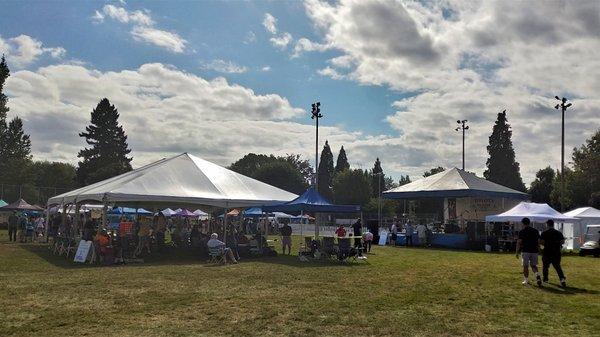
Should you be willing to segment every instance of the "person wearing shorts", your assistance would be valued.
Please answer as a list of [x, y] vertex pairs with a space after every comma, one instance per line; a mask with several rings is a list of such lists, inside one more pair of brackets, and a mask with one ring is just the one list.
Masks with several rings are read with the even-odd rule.
[[291, 241], [292, 229], [290, 225], [286, 223], [280, 228], [280, 232], [282, 240], [282, 246], [283, 254], [287, 253], [286, 252], [286, 246], [288, 249], [288, 255], [291, 255], [291, 247], [292, 243]]
[[537, 267], [538, 261], [539, 245], [540, 233], [534, 228], [530, 227], [530, 218], [522, 218], [523, 229], [518, 233], [517, 248], [517, 252], [516, 257], [519, 258], [519, 253], [521, 255], [524, 279], [522, 283], [524, 285], [528, 285], [529, 267], [535, 273], [538, 286], [542, 286], [542, 280]]

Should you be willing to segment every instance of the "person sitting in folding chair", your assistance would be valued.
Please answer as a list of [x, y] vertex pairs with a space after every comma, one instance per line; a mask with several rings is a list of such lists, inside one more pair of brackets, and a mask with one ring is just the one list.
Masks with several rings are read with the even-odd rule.
[[234, 263], [238, 263], [234, 256], [233, 251], [229, 248], [227, 248], [225, 243], [219, 240], [218, 239], [218, 233], [213, 233], [207, 243], [208, 251], [209, 249], [209, 254], [213, 260], [223, 257], [223, 262], [227, 263], [227, 258]]

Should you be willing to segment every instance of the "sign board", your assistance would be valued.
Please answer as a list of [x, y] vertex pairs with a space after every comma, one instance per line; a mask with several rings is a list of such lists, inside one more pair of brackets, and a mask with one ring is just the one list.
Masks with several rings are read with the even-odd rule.
[[379, 236], [379, 240], [378, 245], [383, 246], [385, 246], [387, 241], [388, 233], [387, 231], [381, 231]]
[[92, 241], [89, 241], [81, 240], [79, 244], [74, 258], [74, 262], [78, 262], [85, 263], [89, 254], [92, 245]]

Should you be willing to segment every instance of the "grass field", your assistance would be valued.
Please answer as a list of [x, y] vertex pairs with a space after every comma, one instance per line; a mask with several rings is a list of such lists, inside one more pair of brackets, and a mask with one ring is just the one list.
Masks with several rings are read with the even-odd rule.
[[[392, 336], [405, 335], [428, 336], [481, 336], [496, 335], [533, 336], [598, 336], [600, 332], [600, 259], [571, 256], [563, 258], [570, 288], [562, 290], [555, 285], [543, 289], [521, 285], [520, 267], [514, 255], [439, 250], [375, 247], [366, 264], [342, 265], [334, 263], [301, 263], [296, 256], [246, 260], [237, 265], [213, 266], [188, 254], [165, 257], [139, 265], [100, 267], [76, 265], [50, 254], [45, 246], [34, 244], [9, 244], [4, 230], [0, 235], [0, 336], [319, 336]], [[551, 282], [557, 284], [555, 274], [551, 274]]]

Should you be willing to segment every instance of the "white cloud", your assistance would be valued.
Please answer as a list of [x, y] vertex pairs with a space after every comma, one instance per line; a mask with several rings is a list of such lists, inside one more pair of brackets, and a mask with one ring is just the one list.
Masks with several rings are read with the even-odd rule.
[[277, 21], [275, 17], [269, 13], [266, 13], [263, 20], [263, 25], [267, 31], [271, 33], [272, 34], [277, 34], [277, 30], [276, 23]]
[[316, 43], [305, 38], [301, 38], [296, 42], [292, 56], [293, 57], [299, 57], [302, 53], [307, 52], [317, 51], [322, 52], [327, 50], [331, 48], [331, 46], [327, 44]]
[[256, 40], [256, 34], [252, 31], [248, 31], [245, 38], [243, 42], [245, 44], [250, 44], [255, 42]]
[[141, 26], [137, 26], [132, 29], [131, 33], [135, 40], [150, 43], [168, 50], [175, 53], [182, 53], [185, 49], [187, 42], [186, 40], [182, 38], [176, 33], [157, 29], [150, 27]]
[[[550, 164], [556, 168], [560, 162], [560, 117], [553, 109], [555, 94], [573, 98], [573, 108], [567, 120], [566, 150], [579, 145], [600, 125], [597, 92], [600, 87], [600, 76], [593, 76], [600, 67], [600, 3], [596, 1], [566, 1], [546, 2], [543, 7], [533, 2], [505, 2], [495, 1], [473, 2], [413, 2], [362, 0], [343, 0], [334, 4], [310, 0], [305, 3], [306, 12], [322, 36], [323, 41], [317, 43], [341, 52], [318, 73], [337, 79], [351, 80], [366, 85], [385, 85], [395, 91], [411, 93], [409, 97], [393, 104], [397, 112], [385, 119], [398, 132], [392, 139], [400, 139], [408, 149], [421, 149], [421, 155], [435, 159], [426, 165], [460, 166], [461, 136], [453, 130], [457, 119], [469, 119], [471, 127], [467, 135], [467, 168], [482, 174], [487, 156], [486, 145], [497, 113], [507, 108], [509, 122], [513, 127], [513, 141], [523, 177], [527, 182], [533, 179], [535, 171]], [[559, 12], [561, 20], [549, 19], [555, 17]]]
[[141, 10], [129, 11], [125, 8], [112, 5], [105, 5], [102, 9], [102, 14], [97, 10], [91, 20], [97, 23], [104, 22], [105, 18], [107, 17], [125, 24], [132, 24], [133, 26], [130, 32], [133, 38], [137, 41], [149, 43], [167, 50], [174, 53], [181, 53], [185, 51], [188, 42], [177, 33], [156, 28], [155, 23], [151, 16], [150, 11], [146, 10]]
[[91, 18], [94, 23], [100, 23], [104, 22], [105, 17], [102, 13], [97, 10], [96, 10], [94, 14]]
[[226, 61], [221, 59], [217, 59], [207, 63], [203, 64], [201, 67], [202, 69], [211, 70], [223, 73], [234, 74], [238, 74], [247, 72], [248, 68], [244, 66], [237, 65], [231, 61]]
[[264, 72], [267, 72], [271, 70], [271, 67], [269, 66], [264, 66], [260, 69]]
[[23, 68], [38, 60], [38, 58], [44, 55], [48, 55], [53, 58], [58, 59], [63, 58], [66, 54], [66, 50], [61, 47], [44, 47], [43, 43], [40, 41], [27, 35], [21, 35], [5, 40], [0, 37], [0, 53], [5, 54], [9, 62], [17, 68]]
[[263, 20], [263, 25], [268, 32], [273, 36], [269, 39], [272, 45], [282, 50], [286, 49], [288, 45], [292, 42], [293, 39], [291, 34], [287, 32], [282, 32], [278, 34], [278, 30], [276, 26], [277, 20], [274, 16], [269, 13], [266, 13]]
[[102, 10], [105, 16], [109, 17], [118, 21], [122, 23], [130, 23], [148, 26], [155, 24], [148, 12], [138, 10], [134, 11], [127, 11], [125, 8], [112, 5], [105, 5]]
[[[31, 134], [34, 158], [40, 159], [76, 161], [76, 154], [85, 144], [77, 135], [89, 122], [90, 113], [101, 98], [106, 97], [120, 110], [120, 120], [128, 135], [136, 166], [165, 156], [188, 151], [216, 162], [225, 165], [249, 152], [282, 154], [295, 152], [312, 159], [313, 140], [311, 136], [315, 126], [311, 124], [299, 124], [290, 120], [299, 116], [308, 115], [304, 110], [292, 107], [286, 99], [276, 94], [258, 95], [250, 89], [229, 83], [223, 78], [207, 80], [193, 74], [160, 64], [145, 64], [137, 69], [104, 72], [75, 65], [58, 65], [39, 68], [35, 71], [15, 71], [7, 81], [6, 89], [9, 96], [10, 114], [17, 114], [25, 120], [25, 130]], [[322, 143], [327, 139], [336, 146], [353, 142], [361, 136], [357, 133], [349, 133], [336, 127], [320, 127]]]
[[284, 32], [278, 36], [270, 38], [271, 43], [276, 47], [277, 47], [283, 50], [284, 49], [289, 45], [292, 40], [292, 37], [290, 33]]

